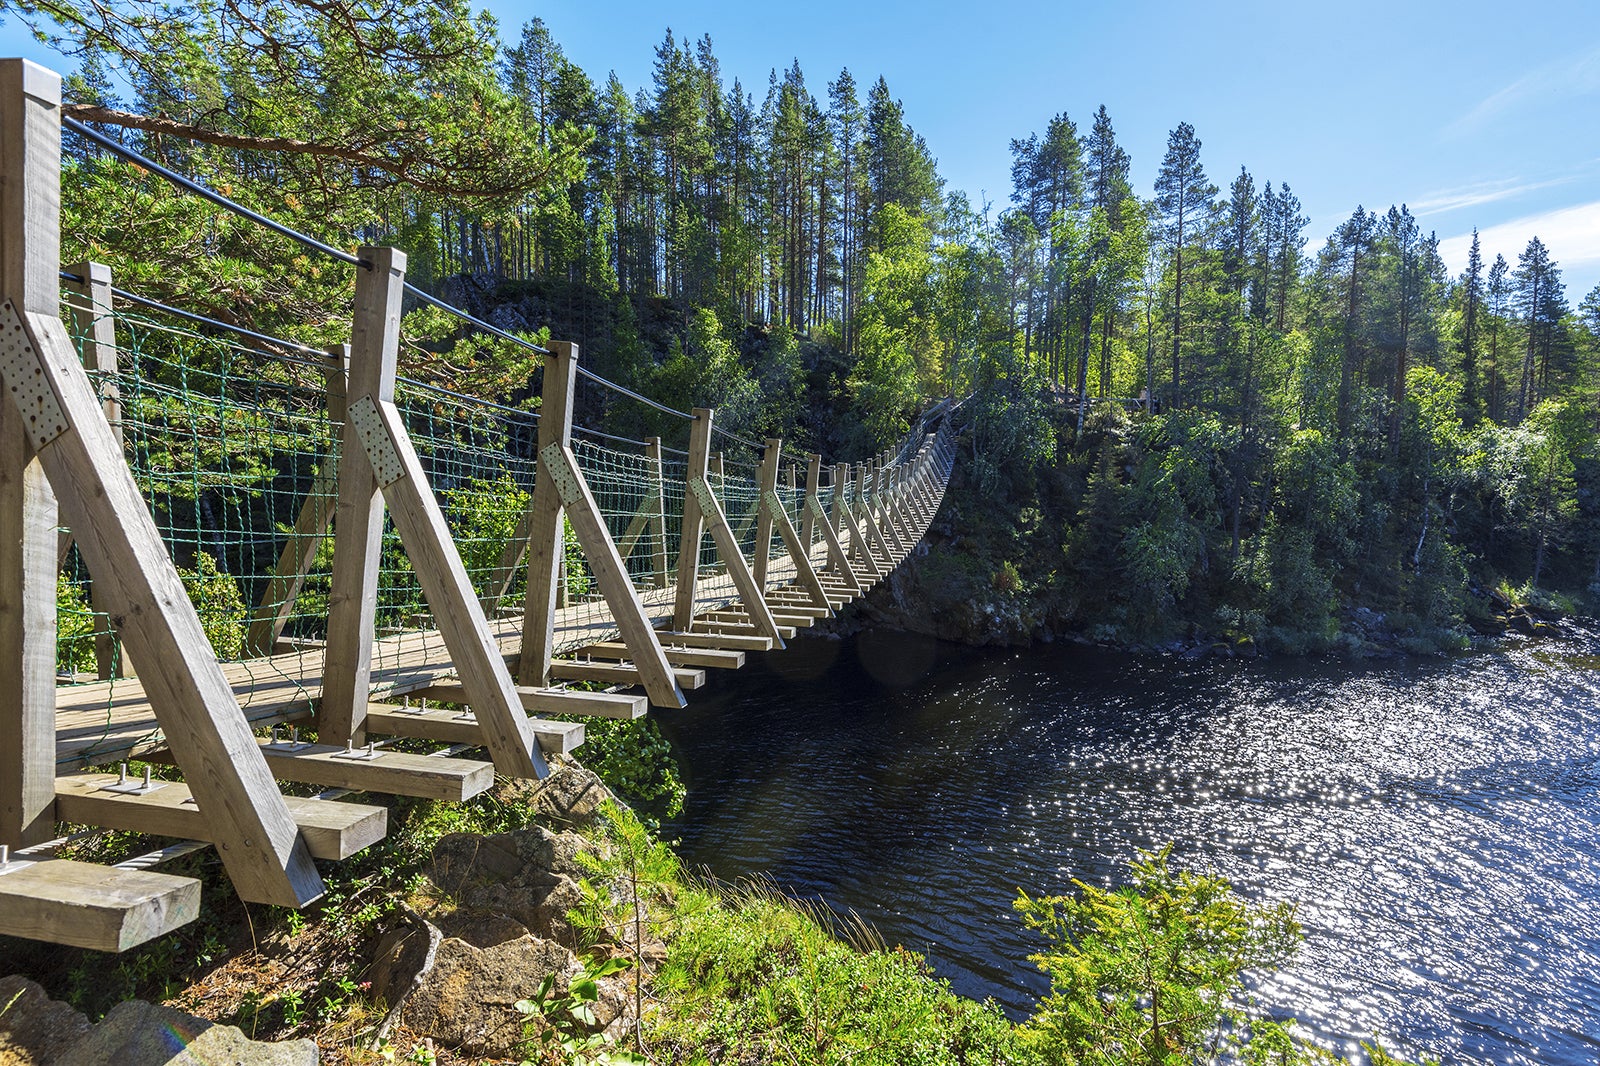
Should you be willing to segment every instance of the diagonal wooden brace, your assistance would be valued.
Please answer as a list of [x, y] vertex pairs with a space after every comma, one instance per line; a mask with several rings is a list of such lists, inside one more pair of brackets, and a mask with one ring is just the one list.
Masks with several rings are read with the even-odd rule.
[[764, 510], [764, 517], [776, 524], [787, 549], [796, 566], [800, 582], [807, 589], [815, 606], [826, 609], [832, 614], [827, 594], [802, 542], [782, 504], [776, 491], [768, 490], [762, 494], [760, 505]]
[[707, 480], [703, 476], [689, 479], [689, 488], [714, 539], [720, 557], [726, 566], [748, 615], [758, 635], [772, 638], [777, 649], [785, 646], [775, 620], [763, 594], [763, 590], [756, 582], [723, 511]]
[[654, 629], [644, 611], [595, 500], [569, 446], [557, 440], [540, 451], [541, 472], [548, 472], [593, 574], [607, 602], [652, 704], [679, 709], [687, 704]]

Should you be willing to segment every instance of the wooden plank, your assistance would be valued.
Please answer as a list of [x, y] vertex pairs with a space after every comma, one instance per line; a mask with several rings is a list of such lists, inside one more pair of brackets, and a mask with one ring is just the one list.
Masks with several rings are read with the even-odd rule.
[[671, 581], [667, 551], [667, 536], [662, 448], [661, 437], [647, 438], [646, 456], [651, 460], [654, 476], [654, 491], [650, 495], [655, 507], [652, 572], [653, 576], [652, 587], [666, 589]]
[[[338, 442], [315, 477], [252, 618], [245, 640], [245, 650], [250, 656], [263, 657], [271, 654], [292, 612], [296, 600], [331, 524], [337, 503], [339, 454]], [[338, 424], [346, 421], [346, 389], [349, 346], [342, 345], [327, 355], [325, 370], [328, 415], [331, 423]]]
[[[114, 829], [215, 843], [213, 827], [201, 813], [188, 786], [181, 782], [165, 782], [149, 793], [131, 794], [105, 790], [119, 781], [116, 774], [75, 774], [57, 779], [58, 816], [61, 820]], [[326, 860], [342, 860], [385, 837], [388, 811], [382, 807], [299, 797], [285, 797], [285, 801], [313, 857]]]
[[261, 740], [258, 746], [273, 776], [280, 780], [359, 791], [462, 802], [491, 788], [494, 780], [494, 765], [488, 762], [418, 755], [379, 749], [375, 758], [349, 758], [344, 746], [305, 744], [291, 751], [286, 743], [272, 748], [270, 741]]
[[[642, 674], [636, 664], [618, 664], [557, 659], [551, 662], [550, 676], [556, 679], [598, 682], [608, 684], [642, 684]], [[692, 690], [703, 687], [705, 680], [704, 670], [688, 668], [670, 668], [679, 689]]]
[[[646, 696], [628, 693], [588, 692], [518, 686], [517, 692], [524, 708], [532, 713], [615, 718], [631, 720], [648, 714], [649, 701]], [[439, 682], [424, 688], [405, 693], [408, 697], [458, 704], [467, 704], [464, 687], [454, 682]]]
[[121, 952], [182, 927], [199, 917], [200, 881], [191, 878], [57, 859], [34, 860], [16, 860], [0, 877], [0, 934], [113, 953]]
[[659, 631], [658, 635], [665, 648], [670, 649], [676, 646], [688, 648], [727, 649], [747, 652], [772, 650], [774, 643], [771, 638], [754, 634], [740, 635], [729, 633], [721, 634], [705, 632], [684, 633], [669, 631]]
[[[481, 725], [476, 715], [455, 709], [437, 708], [422, 709], [408, 708], [390, 704], [374, 703], [368, 707], [372, 730], [389, 735], [440, 741], [444, 743], [482, 745], [484, 741]], [[548, 753], [569, 753], [582, 745], [585, 735], [583, 723], [554, 722], [540, 719], [531, 722], [542, 750]]]
[[[663, 651], [669, 663], [674, 666], [737, 669], [744, 665], [745, 657], [743, 652], [734, 650], [699, 649], [679, 649], [664, 646]], [[618, 642], [601, 642], [585, 647], [574, 654], [579, 656], [623, 660], [629, 659], [632, 655], [626, 644]]]
[[803, 617], [815, 620], [831, 616], [832, 610], [826, 607], [816, 607], [806, 603], [782, 599], [774, 600], [769, 598], [768, 602], [775, 618], [781, 616], [786, 616], [790, 618]]

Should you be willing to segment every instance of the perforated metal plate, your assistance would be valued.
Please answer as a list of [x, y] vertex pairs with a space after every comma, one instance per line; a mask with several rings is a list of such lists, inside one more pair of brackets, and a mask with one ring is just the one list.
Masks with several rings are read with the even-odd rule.
[[763, 500], [769, 509], [769, 514], [776, 515], [780, 513], [786, 513], [780, 498], [775, 490], [766, 490], [762, 495]]
[[354, 428], [363, 445], [379, 486], [387, 487], [404, 476], [404, 467], [396, 451], [374, 401], [370, 396], [364, 396], [348, 406], [347, 419]]
[[583, 495], [582, 488], [578, 480], [579, 476], [570, 463], [562, 445], [558, 442], [549, 445], [541, 451], [542, 469], [548, 472], [563, 504], [570, 506], [579, 502]]
[[22, 415], [31, 445], [38, 450], [68, 430], [67, 420], [20, 317], [11, 301], [7, 299], [0, 307], [0, 382]]
[[690, 487], [703, 512], [709, 515], [716, 513], [718, 506], [715, 495], [706, 480], [701, 478], [697, 478], [690, 481]]

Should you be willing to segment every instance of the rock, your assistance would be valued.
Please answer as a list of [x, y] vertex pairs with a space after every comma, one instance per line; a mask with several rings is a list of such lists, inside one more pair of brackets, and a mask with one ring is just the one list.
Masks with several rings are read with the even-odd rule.
[[1509, 616], [1508, 620], [1509, 626], [1512, 630], [1525, 635], [1532, 636], [1536, 634], [1537, 624], [1530, 616], [1522, 612], [1518, 612]]
[[473, 834], [451, 834], [441, 839], [434, 848], [431, 877], [463, 910], [510, 916], [536, 935], [575, 948], [578, 940], [565, 914], [583, 901], [577, 881], [587, 874], [575, 856], [590, 845], [575, 832], [556, 833], [539, 826], [525, 830], [485, 836]]
[[314, 1041], [306, 1039], [274, 1043], [249, 1040], [237, 1027], [217, 1025], [173, 1009], [134, 1000], [117, 1004], [98, 1025], [71, 1045], [54, 1061], [62, 1066], [276, 1066], [316, 1066], [320, 1058]]
[[398, 1013], [398, 1009], [417, 985], [421, 977], [431, 966], [442, 936], [437, 928], [408, 911], [401, 924], [385, 932], [378, 942], [368, 974], [373, 994], [391, 1009], [384, 1030], [391, 1026]]
[[595, 823], [603, 802], [615, 798], [599, 777], [590, 771], [574, 764], [570, 764], [552, 773], [539, 784], [532, 800], [537, 813], [555, 824], [575, 828], [583, 828]]
[[89, 1031], [90, 1025], [86, 1017], [68, 1005], [51, 999], [38, 984], [20, 976], [0, 977], [0, 1066], [45, 1066], [50, 1063], [71, 1061], [61, 1058], [62, 1050]]
[[528, 934], [484, 949], [454, 937], [441, 941], [432, 966], [402, 1007], [399, 1021], [410, 1032], [427, 1034], [435, 1040], [469, 1054], [497, 1058], [515, 1056], [526, 1038], [527, 1017], [515, 1010], [516, 1001], [532, 997], [545, 977], [555, 974], [561, 989], [581, 967], [571, 951], [558, 944]]

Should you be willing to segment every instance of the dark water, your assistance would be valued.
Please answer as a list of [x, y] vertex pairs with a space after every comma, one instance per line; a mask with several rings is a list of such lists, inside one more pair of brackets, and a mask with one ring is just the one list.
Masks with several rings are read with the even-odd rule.
[[1175, 840], [1178, 864], [1224, 875], [1253, 900], [1297, 900], [1308, 939], [1295, 964], [1260, 990], [1274, 1012], [1294, 1016], [1335, 1049], [1376, 1033], [1392, 1050], [1468, 1063], [1593, 1063], [1600, 1052], [1600, 635], [1446, 660], [1372, 664], [1206, 661], [1049, 646], [1022, 653], [985, 653], [896, 634], [868, 633], [850, 641], [800, 640], [736, 673], [719, 672], [685, 710], [662, 716], [689, 780], [688, 808], [674, 827], [684, 857], [727, 879], [764, 873], [790, 891], [860, 912], [890, 940], [923, 952], [961, 994], [996, 997], [1014, 1015], [1028, 1010], [1046, 983], [1025, 957], [1039, 946], [1010, 911], [1017, 890], [1065, 892], [1070, 878], [1120, 882], [1134, 850]]

